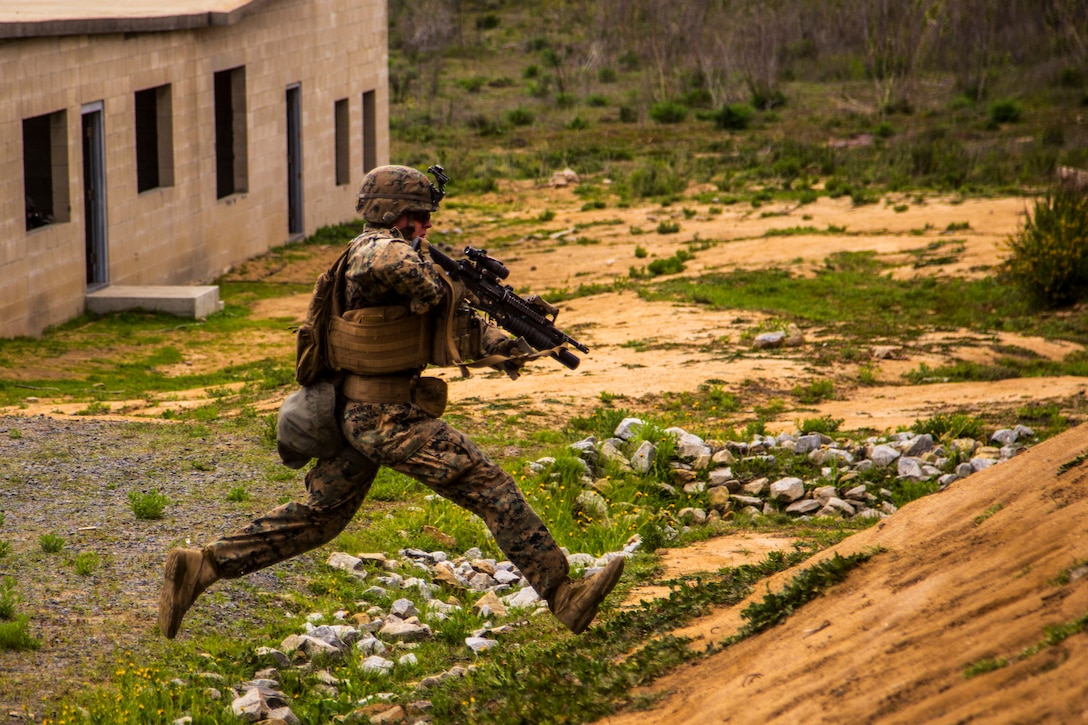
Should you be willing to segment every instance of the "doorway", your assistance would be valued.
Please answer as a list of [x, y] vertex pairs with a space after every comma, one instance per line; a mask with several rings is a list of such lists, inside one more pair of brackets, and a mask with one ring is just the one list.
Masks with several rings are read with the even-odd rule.
[[301, 84], [294, 84], [286, 88], [287, 167], [288, 215], [289, 236], [293, 238], [302, 235], [304, 230], [303, 221], [302, 156], [301, 123]]
[[85, 219], [86, 281], [88, 292], [108, 285], [108, 258], [106, 184], [104, 149], [104, 124], [103, 103], [99, 101], [82, 107], [82, 146], [84, 213]]

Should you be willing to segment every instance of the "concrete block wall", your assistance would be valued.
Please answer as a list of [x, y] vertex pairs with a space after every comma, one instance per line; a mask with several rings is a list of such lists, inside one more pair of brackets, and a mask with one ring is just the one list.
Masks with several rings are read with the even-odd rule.
[[[0, 43], [0, 97], [7, 99], [0, 110], [0, 212], [0, 336], [34, 335], [83, 311], [86, 291], [85, 226], [81, 132], [83, 104], [103, 103], [108, 237], [108, 283], [116, 285], [177, 285], [206, 283], [248, 258], [288, 242], [285, 88], [294, 83], [301, 84], [304, 233], [354, 218], [354, 196], [362, 176], [362, 95], [369, 90], [376, 92], [377, 163], [388, 163], [388, 72], [386, 3], [382, 0], [264, 0], [232, 25], [159, 32], [83, 34], [15, 39]], [[24, 211], [22, 119], [57, 111], [67, 113], [69, 221], [26, 231]], [[214, 73], [245, 66], [248, 180], [245, 192], [216, 199]], [[164, 85], [171, 86], [174, 185], [138, 192], [136, 174], [135, 91]], [[349, 99], [350, 184], [335, 185], [335, 100]]]

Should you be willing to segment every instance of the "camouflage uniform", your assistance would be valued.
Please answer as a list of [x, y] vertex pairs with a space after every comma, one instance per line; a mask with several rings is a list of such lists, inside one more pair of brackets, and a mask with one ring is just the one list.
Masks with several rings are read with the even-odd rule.
[[[282, 505], [241, 530], [204, 548], [212, 556], [219, 577], [235, 578], [325, 544], [342, 531], [364, 500], [379, 466], [387, 466], [417, 480], [449, 500], [483, 518], [499, 546], [541, 596], [547, 599], [568, 576], [567, 559], [508, 473], [491, 461], [466, 435], [410, 403], [348, 402], [343, 412], [342, 432], [351, 447], [361, 455], [321, 460], [307, 475], [308, 502]], [[369, 229], [353, 242], [347, 273], [347, 308], [354, 309], [373, 306], [406, 305], [416, 314], [425, 313], [440, 303], [446, 288], [430, 262], [410, 247], [395, 229]], [[510, 339], [492, 326], [485, 328], [485, 348]]]

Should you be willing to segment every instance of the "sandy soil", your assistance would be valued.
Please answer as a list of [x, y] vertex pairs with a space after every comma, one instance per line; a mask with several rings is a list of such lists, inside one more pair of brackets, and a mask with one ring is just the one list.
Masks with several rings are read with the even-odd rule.
[[[1038, 446], [1018, 458], [961, 481], [941, 493], [909, 504], [882, 524], [855, 535], [812, 560], [881, 547], [883, 551], [849, 575], [848, 579], [794, 614], [787, 622], [655, 682], [650, 691], [665, 695], [653, 709], [605, 719], [608, 725], [801, 722], [806, 723], [1070, 723], [1088, 720], [1088, 687], [1083, 676], [1088, 663], [1088, 636], [1082, 631], [1026, 657], [1022, 654], [1047, 639], [1046, 628], [1070, 624], [1088, 614], [1088, 462], [1087, 423]], [[694, 647], [725, 638], [737, 630], [744, 603], [711, 614], [677, 635], [697, 637]], [[967, 679], [965, 666], [998, 657], [1013, 661], [1008, 666]], [[772, 590], [796, 573], [790, 570], [772, 580]], [[1071, 582], [1058, 583], [1064, 573]]]

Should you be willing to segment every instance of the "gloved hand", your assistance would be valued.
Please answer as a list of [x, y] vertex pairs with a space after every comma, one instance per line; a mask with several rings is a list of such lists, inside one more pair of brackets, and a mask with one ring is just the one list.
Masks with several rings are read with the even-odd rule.
[[412, 243], [413, 248], [417, 251], [422, 259], [427, 262], [433, 262], [430, 252], [430, 244], [425, 238], [419, 237], [414, 239]]
[[495, 354], [507, 356], [513, 358], [493, 367], [495, 369], [506, 373], [511, 380], [516, 380], [520, 375], [520, 370], [525, 366], [526, 361], [518, 357], [533, 350], [523, 338], [510, 338], [503, 335], [501, 340], [489, 339], [488, 330], [485, 330], [485, 346], [489, 354]]

